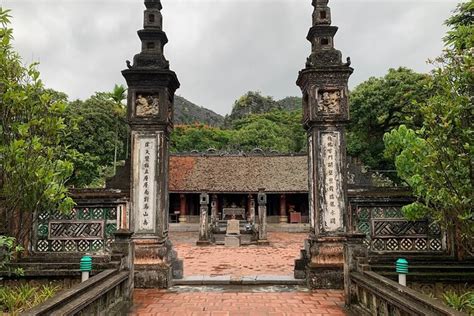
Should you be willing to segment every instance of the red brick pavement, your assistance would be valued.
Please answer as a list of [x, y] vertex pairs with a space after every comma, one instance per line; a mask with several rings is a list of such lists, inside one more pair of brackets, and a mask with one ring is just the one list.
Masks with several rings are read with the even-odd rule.
[[195, 292], [175, 293], [164, 290], [134, 290], [134, 306], [128, 316], [188, 316], [264, 316], [304, 316], [308, 315], [315, 316], [341, 316], [346, 315], [343, 308], [343, 291], [323, 290], [318, 290], [310, 292], [283, 292], [273, 293]]
[[237, 248], [227, 248], [223, 246], [213, 246], [199, 247], [195, 245], [198, 238], [198, 233], [194, 232], [172, 232], [170, 236], [174, 246], [178, 253], [179, 258], [184, 260], [184, 276], [199, 275], [217, 276], [220, 275], [231, 275], [235, 277], [254, 275], [293, 275], [294, 262], [299, 256], [300, 249], [302, 249], [304, 240], [309, 235], [306, 233], [294, 233], [274, 232], [268, 233], [269, 246], [245, 246]]

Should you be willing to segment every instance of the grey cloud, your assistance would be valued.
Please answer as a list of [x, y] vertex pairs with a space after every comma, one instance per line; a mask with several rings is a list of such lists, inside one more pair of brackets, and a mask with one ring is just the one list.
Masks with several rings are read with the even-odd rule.
[[[178, 93], [195, 102], [222, 114], [229, 112], [235, 99], [249, 90], [259, 90], [276, 98], [301, 94], [295, 84], [296, 77], [311, 49], [305, 38], [311, 23], [312, 8], [309, 0], [162, 0], [165, 29], [170, 40], [165, 53], [182, 84]], [[125, 66], [125, 59], [131, 59], [139, 51], [140, 45], [136, 32], [142, 25], [143, 2], [139, 0], [98, 0], [3, 0], [5, 8], [12, 8], [15, 46], [27, 62], [39, 60], [42, 76], [49, 87], [68, 93], [71, 99], [88, 97], [96, 91], [108, 91], [117, 83], [125, 83], [120, 73]], [[355, 72], [350, 81], [352, 87], [372, 76], [381, 76], [391, 67], [406, 66], [421, 72], [430, 71], [425, 61], [440, 54], [442, 47], [441, 39], [446, 30], [442, 24], [456, 5], [456, 0], [432, 1], [428, 0], [392, 1], [335, 0], [331, 2], [334, 24], [340, 27], [336, 40], [336, 47], [352, 59]]]

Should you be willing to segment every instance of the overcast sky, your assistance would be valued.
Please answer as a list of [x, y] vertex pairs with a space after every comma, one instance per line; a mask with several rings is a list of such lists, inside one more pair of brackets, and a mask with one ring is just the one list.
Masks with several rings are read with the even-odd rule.
[[[311, 23], [312, 6], [310, 0], [162, 0], [165, 31], [170, 41], [165, 48], [165, 55], [180, 79], [181, 87], [177, 93], [197, 104], [211, 109], [221, 114], [229, 113], [235, 100], [249, 90], [256, 90], [279, 99], [291, 95], [300, 96], [300, 90], [295, 84], [298, 71], [303, 68], [306, 58], [310, 53], [310, 45], [305, 38]], [[71, 99], [86, 98], [97, 91], [110, 91], [116, 82], [126, 84], [120, 72], [125, 66], [125, 60], [132, 60], [134, 54], [139, 53], [140, 43], [135, 31], [142, 27], [143, 0], [0, 0], [2, 7], [12, 9], [14, 34], [14, 45], [26, 62], [39, 61], [43, 80], [48, 87], [67, 93]], [[459, 1], [450, 0], [331, 0], [333, 24], [340, 27], [335, 39], [336, 47], [346, 56], [350, 56], [355, 71], [350, 80], [351, 88], [372, 76], [383, 76], [390, 67], [406, 66], [421, 72], [430, 71], [425, 61], [440, 54], [442, 47], [441, 39], [446, 31], [443, 23]]]

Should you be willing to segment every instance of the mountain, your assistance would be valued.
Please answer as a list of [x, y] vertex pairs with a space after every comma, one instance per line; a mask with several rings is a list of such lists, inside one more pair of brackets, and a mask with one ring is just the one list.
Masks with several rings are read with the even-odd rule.
[[180, 96], [175, 96], [174, 104], [175, 108], [174, 119], [175, 124], [190, 124], [199, 123], [208, 125], [216, 127], [223, 125], [224, 121], [224, 117], [210, 110], [203, 107], [197, 105], [191, 102]]
[[241, 119], [251, 114], [256, 114], [267, 113], [275, 110], [290, 111], [300, 110], [302, 107], [302, 99], [299, 97], [287, 97], [276, 102], [271, 96], [262, 96], [260, 92], [256, 92], [250, 91], [236, 101], [235, 102], [231, 114], [226, 117], [225, 126], [231, 126], [234, 121]]
[[278, 101], [277, 102], [280, 106], [282, 108], [289, 111], [301, 110], [302, 108], [302, 98], [300, 97], [287, 97]]

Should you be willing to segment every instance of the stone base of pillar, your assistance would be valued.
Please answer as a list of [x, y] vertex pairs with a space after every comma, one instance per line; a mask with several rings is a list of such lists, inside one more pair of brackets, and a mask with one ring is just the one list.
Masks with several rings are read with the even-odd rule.
[[[305, 242], [305, 275], [308, 287], [311, 289], [344, 289], [344, 244], [346, 240], [345, 236], [329, 236], [327, 237], [320, 237], [312, 239], [307, 239]], [[299, 262], [299, 269], [304, 262]]]
[[206, 240], [205, 241], [201, 241], [199, 239], [196, 243], [197, 246], [210, 246], [211, 244], [211, 242]]
[[158, 263], [142, 264], [135, 264], [135, 273], [134, 280], [135, 288], [141, 288], [145, 289], [154, 288], [165, 289], [170, 287], [172, 282], [172, 268], [170, 265], [160, 262], [162, 263], [156, 262]]
[[280, 224], [287, 223], [288, 223], [288, 217], [286, 216], [280, 216], [279, 220]]
[[183, 261], [178, 258], [170, 240], [166, 240], [161, 242], [157, 239], [153, 238], [140, 239], [134, 239], [135, 251], [135, 257], [134, 262], [135, 272], [134, 279], [136, 288], [169, 288], [172, 284], [172, 279], [179, 279], [183, 278]]
[[258, 239], [257, 244], [261, 246], [266, 246], [270, 245], [270, 242], [269, 241], [265, 239], [266, 240], [259, 240]]
[[179, 219], [179, 223], [186, 223], [187, 221], [187, 216], [183, 215], [180, 215], [178, 221]]

